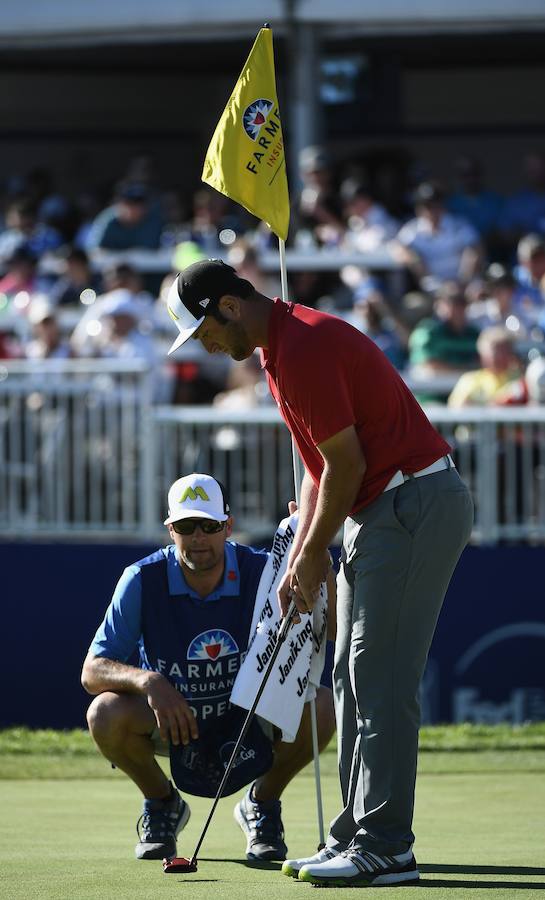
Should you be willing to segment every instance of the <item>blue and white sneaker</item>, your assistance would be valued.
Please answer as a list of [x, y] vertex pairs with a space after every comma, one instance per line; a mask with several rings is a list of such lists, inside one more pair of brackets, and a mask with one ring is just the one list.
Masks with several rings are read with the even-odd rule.
[[176, 840], [177, 836], [189, 821], [191, 813], [189, 806], [171, 784], [171, 797], [166, 800], [153, 799], [144, 801], [143, 812], [136, 825], [139, 841], [135, 848], [136, 859], [161, 859], [175, 856], [177, 851]]
[[299, 871], [298, 880], [305, 881], [317, 886], [328, 887], [364, 887], [393, 885], [419, 881], [419, 872], [411, 849], [404, 853], [393, 855], [380, 855], [361, 849], [351, 848], [324, 862], [305, 864]]
[[287, 849], [284, 839], [284, 830], [281, 818], [281, 804], [279, 800], [260, 802], [254, 798], [253, 785], [234, 809], [234, 815], [235, 819], [247, 837], [246, 857], [250, 860], [282, 861], [286, 859]]

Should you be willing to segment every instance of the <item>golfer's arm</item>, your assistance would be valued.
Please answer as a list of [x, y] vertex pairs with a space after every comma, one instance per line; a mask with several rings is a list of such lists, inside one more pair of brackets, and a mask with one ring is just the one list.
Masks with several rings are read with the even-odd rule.
[[337, 623], [336, 618], [336, 580], [333, 568], [330, 568], [328, 573], [326, 582], [327, 598], [327, 639], [334, 641], [336, 637], [336, 627]]
[[158, 673], [128, 665], [124, 663], [88, 654], [84, 662], [81, 677], [82, 686], [90, 695], [97, 695], [106, 691], [113, 691], [123, 693], [130, 693], [146, 695], [152, 679], [159, 677], [163, 678]]
[[313, 518], [318, 494], [318, 490], [307, 471], [305, 470], [304, 476], [301, 484], [298, 511], [298, 523], [295, 537], [289, 557], [290, 562], [297, 557], [302, 546]]
[[327, 550], [353, 505], [366, 470], [366, 461], [357, 436], [354, 426], [350, 426], [319, 445], [318, 448], [324, 460], [324, 466], [317, 494], [314, 514], [303, 543], [303, 549], [312, 553], [319, 553]]

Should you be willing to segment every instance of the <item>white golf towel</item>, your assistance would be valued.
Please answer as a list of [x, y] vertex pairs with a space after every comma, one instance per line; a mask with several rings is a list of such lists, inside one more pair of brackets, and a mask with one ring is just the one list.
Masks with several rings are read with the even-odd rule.
[[[322, 585], [319, 599], [312, 614], [302, 614], [300, 624], [292, 625], [280, 650], [273, 669], [257, 707], [256, 713], [282, 730], [282, 740], [294, 742], [298, 730], [305, 702], [312, 700], [316, 695], [324, 665], [327, 635], [327, 607], [325, 586]], [[297, 525], [297, 513], [281, 521], [276, 532], [268, 561], [263, 571], [258, 588], [247, 654], [235, 680], [231, 696], [231, 702], [246, 709], [250, 709], [275, 646], [281, 619], [276, 591], [287, 566], [287, 562]]]

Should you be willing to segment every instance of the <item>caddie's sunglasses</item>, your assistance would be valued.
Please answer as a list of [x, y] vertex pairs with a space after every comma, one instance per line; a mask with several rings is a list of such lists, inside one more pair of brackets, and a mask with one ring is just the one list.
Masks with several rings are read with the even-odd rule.
[[199, 518], [197, 519], [183, 519], [171, 523], [174, 530], [177, 534], [187, 536], [192, 535], [198, 526], [204, 534], [216, 534], [223, 530], [225, 523], [213, 520]]

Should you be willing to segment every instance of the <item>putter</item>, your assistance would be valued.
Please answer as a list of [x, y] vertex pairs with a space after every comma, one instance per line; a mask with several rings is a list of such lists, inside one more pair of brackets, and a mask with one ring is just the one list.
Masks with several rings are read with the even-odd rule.
[[210, 812], [191, 858], [175, 857], [163, 860], [163, 870], [165, 874], [175, 873], [186, 874], [196, 872], [198, 867], [197, 856], [200, 849], [230, 773], [236, 760], [240, 747], [248, 730], [250, 723], [263, 692], [281, 647], [292, 623], [293, 618], [298, 612], [293, 598], [287, 613], [279, 629], [275, 647], [251, 708], [247, 715], [220, 784]]

